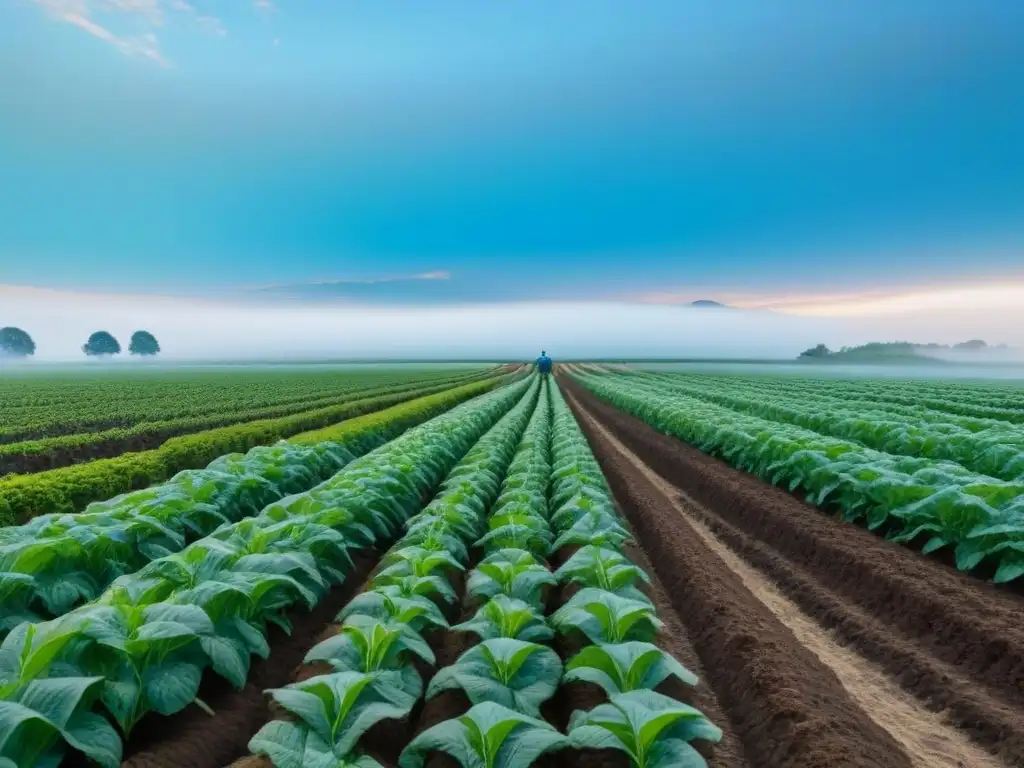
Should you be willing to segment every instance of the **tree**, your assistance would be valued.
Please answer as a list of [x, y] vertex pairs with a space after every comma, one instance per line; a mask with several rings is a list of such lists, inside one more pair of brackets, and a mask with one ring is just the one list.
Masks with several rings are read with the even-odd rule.
[[130, 341], [129, 350], [130, 354], [134, 355], [147, 356], [157, 355], [161, 350], [157, 339], [147, 331], [142, 330], [134, 332]]
[[87, 356], [104, 356], [120, 354], [121, 350], [121, 346], [115, 337], [107, 331], [99, 331], [92, 334], [82, 349]]
[[35, 342], [27, 332], [17, 327], [5, 327], [0, 329], [0, 355], [15, 357], [24, 357], [33, 355], [36, 348]]
[[825, 344], [819, 344], [814, 347], [806, 350], [799, 354], [801, 358], [817, 358], [826, 357], [832, 354], [832, 353]]

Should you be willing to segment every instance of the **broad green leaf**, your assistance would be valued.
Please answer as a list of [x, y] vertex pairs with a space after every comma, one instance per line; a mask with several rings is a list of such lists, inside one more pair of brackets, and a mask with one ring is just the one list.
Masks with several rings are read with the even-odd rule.
[[[613, 695], [608, 703], [599, 705], [588, 712], [575, 711], [570, 720], [568, 736], [570, 743], [577, 748], [616, 749], [628, 754], [635, 768], [673, 768], [677, 765], [704, 767], [704, 761], [694, 762], [700, 756], [694, 751], [689, 751], [674, 742], [686, 743], [696, 738], [716, 742], [721, 739], [721, 731], [696, 709], [649, 690], [635, 690], [630, 692]], [[672, 761], [683, 758], [682, 763]]]
[[648, 689], [652, 690], [668, 677], [674, 676], [687, 685], [697, 685], [697, 678], [675, 659], [653, 644], [635, 641], [616, 644], [598, 644], [584, 648], [567, 662], [565, 673], [565, 681], [581, 680], [600, 685], [609, 696], [634, 690]]
[[145, 697], [152, 709], [164, 715], [170, 715], [182, 710], [197, 697], [201, 676], [201, 668], [186, 661], [170, 661], [147, 667], [144, 672], [142, 680]]
[[562, 664], [554, 651], [544, 646], [512, 639], [502, 638], [487, 640], [464, 653], [453, 665], [438, 671], [428, 686], [427, 695], [428, 699], [447, 689], [460, 688], [465, 691], [472, 705], [490, 701], [534, 717], [540, 717], [540, 706], [556, 692], [562, 672]]
[[545, 721], [529, 717], [492, 702], [485, 702], [474, 706], [462, 717], [440, 723], [418, 735], [400, 755], [399, 768], [421, 768], [430, 752], [444, 752], [452, 756], [465, 768], [527, 768], [541, 755], [567, 746], [568, 740]]

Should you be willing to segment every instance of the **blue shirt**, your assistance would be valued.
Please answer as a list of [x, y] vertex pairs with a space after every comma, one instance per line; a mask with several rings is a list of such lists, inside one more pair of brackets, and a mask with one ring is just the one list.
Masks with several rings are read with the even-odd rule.
[[544, 354], [537, 359], [536, 364], [540, 373], [550, 373], [552, 368], [552, 360]]

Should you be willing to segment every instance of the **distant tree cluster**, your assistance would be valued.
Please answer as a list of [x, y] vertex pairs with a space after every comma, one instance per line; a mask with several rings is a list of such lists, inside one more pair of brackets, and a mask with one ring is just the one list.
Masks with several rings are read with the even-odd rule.
[[[88, 356], [107, 356], [120, 354], [122, 350], [120, 343], [113, 335], [106, 331], [99, 331], [92, 334], [82, 348], [83, 352]], [[160, 351], [160, 346], [155, 336], [147, 331], [141, 330], [133, 333], [129, 345], [129, 351], [130, 355], [147, 356], [157, 355]]]
[[[0, 331], [0, 356], [22, 358], [34, 355], [36, 348], [35, 342], [25, 330], [15, 327], [2, 327]], [[120, 354], [122, 350], [120, 343], [112, 334], [106, 331], [98, 331], [90, 335], [82, 349], [83, 353], [90, 357], [100, 357]], [[129, 353], [138, 356], [153, 356], [160, 353], [160, 345], [153, 334], [144, 330], [133, 332], [129, 345]]]
[[936, 343], [916, 343], [904, 341], [890, 342], [873, 342], [858, 346], [845, 346], [836, 351], [832, 351], [824, 344], [819, 344], [800, 353], [799, 359], [816, 359], [829, 358], [833, 361], [855, 362], [864, 360], [871, 361], [885, 361], [895, 359], [906, 359], [937, 351], [975, 352], [990, 349], [1006, 349], [1006, 344], [991, 348], [985, 341], [976, 339], [950, 346]]

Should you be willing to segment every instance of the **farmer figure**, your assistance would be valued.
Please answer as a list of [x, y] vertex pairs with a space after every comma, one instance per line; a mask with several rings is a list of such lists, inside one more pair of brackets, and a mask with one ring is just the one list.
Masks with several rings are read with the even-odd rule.
[[552, 369], [552, 360], [546, 355], [546, 351], [542, 351], [540, 356], [536, 361], [537, 367], [542, 376], [548, 375]]

